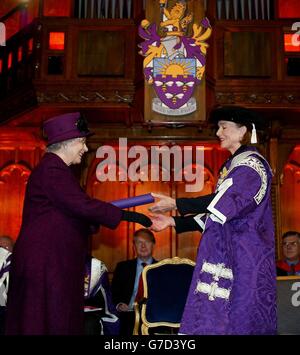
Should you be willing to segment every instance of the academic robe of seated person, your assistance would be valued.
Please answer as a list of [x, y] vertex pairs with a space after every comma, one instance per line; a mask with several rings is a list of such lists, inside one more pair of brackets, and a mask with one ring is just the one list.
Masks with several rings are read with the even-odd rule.
[[116, 309], [112, 301], [111, 291], [108, 276], [108, 271], [106, 265], [101, 260], [88, 256], [86, 262], [86, 270], [84, 287], [85, 305], [85, 335], [119, 335], [120, 329], [120, 324]]
[[4, 334], [5, 317], [6, 307], [7, 297], [7, 293], [9, 285], [9, 273], [12, 253], [6, 249], [2, 247], [0, 247], [0, 335]]
[[21, 231], [14, 248], [10, 272], [10, 285], [8, 293], [6, 334], [15, 335], [76, 335], [84, 334], [84, 291], [85, 259], [87, 254], [90, 226], [102, 224], [107, 227], [114, 228], [119, 224], [122, 216], [122, 211], [113, 205], [91, 198], [83, 191], [71, 170], [60, 157], [52, 153], [46, 153], [39, 164], [33, 171], [28, 181], [25, 198]]
[[299, 262], [295, 264], [288, 263], [286, 260], [279, 260], [276, 264], [276, 270], [277, 276], [283, 276], [296, 275], [300, 275], [300, 262]]

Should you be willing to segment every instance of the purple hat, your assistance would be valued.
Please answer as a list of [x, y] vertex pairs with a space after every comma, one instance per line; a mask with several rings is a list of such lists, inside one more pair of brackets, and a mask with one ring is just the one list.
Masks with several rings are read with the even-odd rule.
[[46, 136], [48, 141], [47, 145], [49, 145], [60, 142], [70, 139], [75, 138], [86, 137], [94, 134], [88, 130], [87, 123], [85, 119], [81, 115], [78, 111], [74, 113], [69, 113], [53, 117], [44, 122], [43, 127], [43, 131]]

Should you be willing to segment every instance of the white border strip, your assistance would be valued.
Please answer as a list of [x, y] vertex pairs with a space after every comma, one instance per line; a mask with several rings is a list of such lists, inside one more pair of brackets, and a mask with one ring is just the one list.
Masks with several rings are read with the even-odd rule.
[[217, 220], [212, 217], [214, 216], [210, 216], [212, 220], [213, 220], [219, 223], [224, 224], [226, 221], [227, 219], [228, 218], [214, 207], [228, 189], [230, 187], [233, 185], [233, 179], [231, 178], [227, 178], [229, 179], [224, 180], [220, 186], [219, 187], [218, 192], [214, 199], [212, 201], [207, 208], [207, 210], [211, 212], [216, 218], [217, 216]]

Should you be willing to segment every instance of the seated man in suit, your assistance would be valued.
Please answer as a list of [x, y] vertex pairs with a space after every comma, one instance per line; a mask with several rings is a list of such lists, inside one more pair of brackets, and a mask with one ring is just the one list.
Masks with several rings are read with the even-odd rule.
[[283, 234], [282, 241], [282, 245], [283, 259], [278, 261], [276, 267], [277, 265], [277, 276], [300, 275], [300, 233], [295, 231], [289, 231]]
[[133, 305], [137, 297], [140, 297], [141, 290], [139, 287], [140, 282], [139, 281], [144, 266], [150, 264], [157, 262], [152, 256], [155, 242], [154, 234], [149, 229], [139, 229], [134, 233], [133, 242], [133, 246], [136, 256], [136, 258], [118, 263], [114, 272], [112, 283], [112, 298], [118, 312], [119, 312], [120, 324], [121, 327], [120, 332], [121, 335], [132, 335], [134, 326], [135, 315], [134, 314]]

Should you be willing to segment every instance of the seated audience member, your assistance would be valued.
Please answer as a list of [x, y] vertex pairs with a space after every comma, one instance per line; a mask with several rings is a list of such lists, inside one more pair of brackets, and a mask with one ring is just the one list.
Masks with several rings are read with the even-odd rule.
[[139, 300], [142, 292], [141, 288], [140, 277], [144, 266], [150, 264], [157, 262], [152, 256], [155, 242], [154, 234], [149, 229], [139, 229], [134, 233], [133, 242], [133, 246], [136, 256], [134, 259], [123, 261], [118, 263], [114, 272], [112, 283], [112, 295], [113, 301], [119, 314], [120, 322], [120, 335], [132, 335], [134, 326], [135, 316], [133, 306], [134, 302]]
[[14, 245], [14, 242], [12, 238], [8, 236], [4, 235], [6, 236], [0, 236], [0, 247], [1, 247], [7, 250], [11, 253], [12, 253]]
[[7, 294], [9, 282], [9, 272], [11, 257], [12, 252], [14, 243], [12, 239], [8, 236], [0, 236], [0, 335], [4, 335], [5, 314], [7, 298]]
[[283, 235], [282, 240], [282, 247], [283, 259], [278, 261], [276, 267], [277, 265], [277, 276], [300, 275], [300, 233], [295, 231], [288, 231]]
[[85, 335], [118, 335], [120, 331], [119, 326], [119, 319], [115, 307], [112, 302], [111, 293], [108, 276], [108, 271], [105, 264], [101, 261], [93, 257], [88, 257], [86, 263], [86, 269], [84, 289], [85, 301]]

